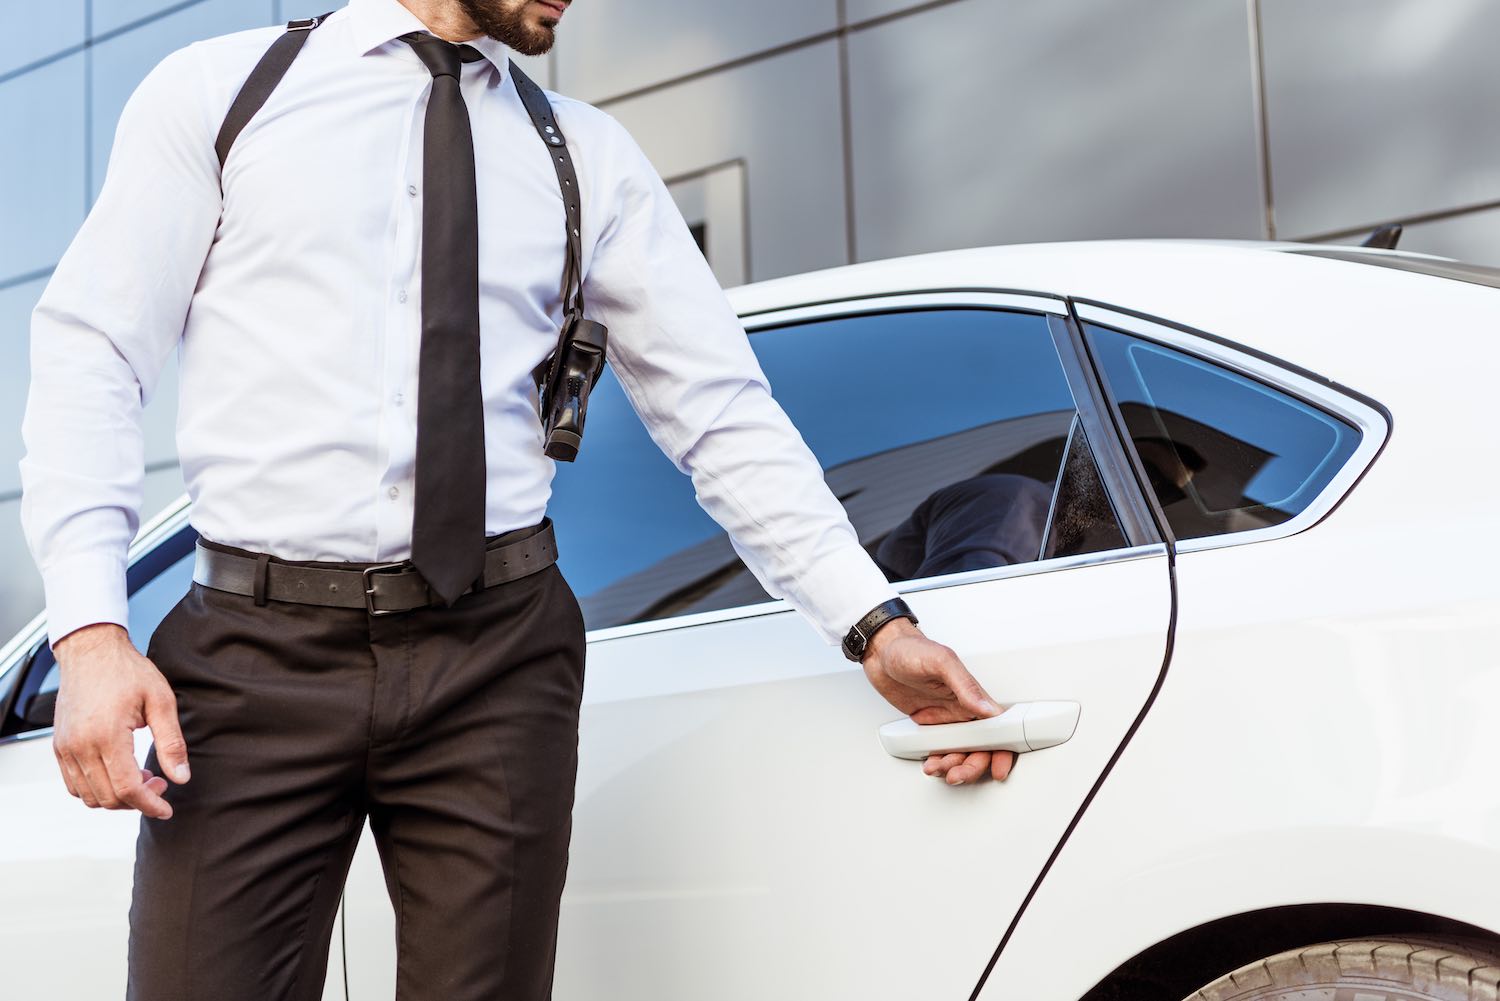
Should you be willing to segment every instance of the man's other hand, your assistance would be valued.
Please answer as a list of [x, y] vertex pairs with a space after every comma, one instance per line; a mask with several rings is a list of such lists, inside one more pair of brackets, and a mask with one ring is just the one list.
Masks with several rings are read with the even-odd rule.
[[[892, 620], [878, 630], [872, 638], [862, 662], [868, 680], [884, 698], [919, 724], [960, 722], [999, 714], [1002, 710], [975, 679], [951, 649], [926, 637], [915, 624], [904, 618]], [[923, 771], [954, 786], [975, 781], [987, 774], [1002, 782], [1014, 767], [1015, 753], [1010, 751], [977, 751], [928, 756]]]
[[160, 765], [167, 777], [180, 784], [189, 781], [187, 751], [178, 720], [175, 697], [167, 681], [150, 660], [138, 653], [122, 626], [100, 622], [71, 632], [53, 646], [62, 677], [56, 703], [53, 748], [69, 792], [91, 808], [134, 809], [157, 820], [171, 818], [172, 808], [163, 796], [168, 781], [140, 767], [134, 756], [133, 731], [145, 725], [151, 728]]

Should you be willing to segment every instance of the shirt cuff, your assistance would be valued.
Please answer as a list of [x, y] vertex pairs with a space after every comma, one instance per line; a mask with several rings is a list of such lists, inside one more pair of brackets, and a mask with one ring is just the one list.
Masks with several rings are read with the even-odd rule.
[[899, 595], [863, 548], [855, 543], [838, 550], [835, 554], [821, 558], [798, 578], [799, 601], [794, 602], [830, 647], [839, 645], [851, 627], [876, 606]]
[[47, 619], [47, 630], [50, 646], [82, 626], [103, 622], [115, 623], [128, 628], [128, 608], [125, 557], [105, 552], [83, 552], [59, 559], [51, 563], [42, 573]]

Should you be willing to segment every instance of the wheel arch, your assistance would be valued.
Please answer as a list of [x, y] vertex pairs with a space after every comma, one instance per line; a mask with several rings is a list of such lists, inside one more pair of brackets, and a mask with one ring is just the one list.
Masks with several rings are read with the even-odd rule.
[[1500, 934], [1465, 922], [1425, 912], [1378, 905], [1343, 903], [1313, 903], [1262, 908], [1219, 918], [1183, 930], [1147, 948], [1121, 964], [1084, 994], [1079, 1001], [1132, 1001], [1144, 997], [1173, 1001], [1248, 963], [1286, 950], [1325, 941], [1381, 935], [1406, 934], [1447, 939], [1456, 938], [1480, 939], [1500, 949]]

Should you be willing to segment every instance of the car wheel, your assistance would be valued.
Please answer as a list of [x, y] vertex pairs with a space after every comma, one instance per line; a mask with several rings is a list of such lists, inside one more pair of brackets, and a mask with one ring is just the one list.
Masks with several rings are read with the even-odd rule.
[[1289, 951], [1248, 964], [1193, 993], [1185, 1001], [1500, 1001], [1500, 947], [1477, 940], [1446, 940], [1398, 937], [1371, 938], [1329, 942]]

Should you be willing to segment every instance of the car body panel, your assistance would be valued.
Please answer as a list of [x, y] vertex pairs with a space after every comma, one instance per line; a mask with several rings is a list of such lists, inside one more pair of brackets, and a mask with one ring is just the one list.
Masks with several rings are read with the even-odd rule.
[[[1500, 735], [1492, 720], [1500, 695], [1500, 600], [1492, 575], [1480, 569], [1436, 585], [1422, 604], [1403, 601], [1390, 581], [1408, 568], [1356, 537], [1334, 546], [1311, 532], [1272, 544], [1183, 555], [1177, 567], [1182, 600], [1172, 667], [1156, 704], [1048, 875], [980, 996], [984, 999], [1077, 999], [1122, 962], [1179, 932], [1223, 916], [1301, 903], [1362, 903], [1398, 907], [1500, 931], [1500, 904], [1492, 880], [1500, 865], [1500, 804], [1494, 794]], [[1279, 570], [1306, 556], [1307, 566], [1339, 567], [1337, 581], [1315, 570], [1294, 579]], [[1059, 965], [1056, 944], [1063, 937], [1090, 945]], [[1441, 532], [1435, 541], [1459, 543], [1464, 533]], [[1278, 581], [1258, 594], [1246, 582]]]

